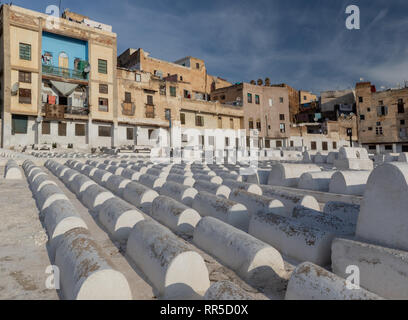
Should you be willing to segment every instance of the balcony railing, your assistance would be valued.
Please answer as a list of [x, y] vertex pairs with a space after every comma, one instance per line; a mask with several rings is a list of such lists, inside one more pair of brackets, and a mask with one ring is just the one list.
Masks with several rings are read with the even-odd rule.
[[45, 75], [55, 76], [64, 78], [69, 79], [84, 80], [88, 80], [88, 74], [80, 70], [76, 70], [72, 69], [64, 68], [48, 65], [42, 65], [42, 73]]
[[46, 104], [42, 106], [42, 112], [46, 113], [45, 114], [45, 117], [51, 119], [62, 119], [64, 118], [64, 114], [79, 115], [88, 115], [89, 113], [89, 108], [87, 107], [79, 107], [71, 106], [55, 105]]

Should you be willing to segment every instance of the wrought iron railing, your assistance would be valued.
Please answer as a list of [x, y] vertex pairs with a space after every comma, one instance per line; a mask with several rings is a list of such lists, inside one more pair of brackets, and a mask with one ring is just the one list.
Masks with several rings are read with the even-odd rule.
[[72, 69], [58, 67], [50, 65], [42, 65], [42, 72], [44, 75], [48, 75], [60, 77], [68, 79], [85, 80], [89, 79], [88, 78], [88, 74], [80, 70], [76, 70]]

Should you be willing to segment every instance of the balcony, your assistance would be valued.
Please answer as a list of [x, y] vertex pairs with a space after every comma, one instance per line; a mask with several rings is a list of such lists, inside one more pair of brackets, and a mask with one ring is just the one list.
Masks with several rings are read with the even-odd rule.
[[132, 103], [131, 103], [126, 102], [122, 103], [122, 115], [127, 116], [134, 116], [135, 114], [135, 105]]
[[89, 113], [89, 108], [87, 107], [79, 107], [71, 106], [57, 105], [45, 104], [42, 108], [42, 112], [45, 113], [45, 118], [48, 119], [63, 119], [65, 118], [65, 114], [74, 115], [80, 115], [87, 116]]
[[43, 63], [42, 67], [42, 71], [43, 75], [45, 75], [59, 77], [67, 79], [73, 79], [77, 80], [86, 81], [88, 80], [88, 74], [80, 70], [76, 70], [72, 69], [57, 67], [49, 65], [44, 65]]
[[155, 118], [155, 110], [154, 106], [147, 104], [146, 103], [146, 108], [145, 117], [148, 118]]

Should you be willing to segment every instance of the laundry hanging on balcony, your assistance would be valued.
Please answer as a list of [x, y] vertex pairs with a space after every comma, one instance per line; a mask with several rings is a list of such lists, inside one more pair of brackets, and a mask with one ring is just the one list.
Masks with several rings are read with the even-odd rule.
[[78, 86], [78, 84], [67, 83], [53, 80], [50, 80], [50, 81], [55, 88], [64, 96], [69, 96]]

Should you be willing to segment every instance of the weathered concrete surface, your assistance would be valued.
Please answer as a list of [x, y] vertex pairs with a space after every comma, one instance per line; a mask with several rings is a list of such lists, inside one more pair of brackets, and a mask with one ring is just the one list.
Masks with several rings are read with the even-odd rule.
[[408, 216], [407, 212], [408, 204], [408, 163], [403, 163], [396, 162], [392, 163], [386, 163], [377, 167], [370, 176], [368, 180], [358, 220], [356, 234], [357, 237], [381, 244], [389, 247], [408, 251]]
[[[56, 290], [46, 289], [45, 282], [49, 274], [45, 273], [46, 268], [51, 264], [46, 248], [46, 244], [48, 237], [39, 220], [39, 212], [37, 208], [31, 192], [25, 179], [15, 181], [0, 179], [0, 218], [1, 222], [0, 227], [0, 300], [10, 299], [27, 300], [54, 300], [59, 298]], [[0, 174], [3, 174], [5, 168], [0, 168]]]
[[204, 299], [207, 300], [254, 300], [254, 297], [253, 297], [239, 287], [235, 285], [229, 281], [220, 281], [215, 283], [209, 288], [205, 294]]
[[348, 289], [346, 286], [346, 281], [332, 273], [331, 273], [320, 267], [309, 262], [306, 262], [299, 265], [294, 271], [291, 276], [288, 286], [285, 299], [288, 300], [377, 300], [382, 298], [364, 289]]
[[360, 286], [385, 298], [392, 299], [408, 299], [408, 252], [388, 248], [351, 239], [347, 239], [335, 238], [332, 244], [332, 268], [333, 272], [341, 277], [346, 278], [350, 275], [346, 273], [346, 269], [350, 264], [359, 267]]

